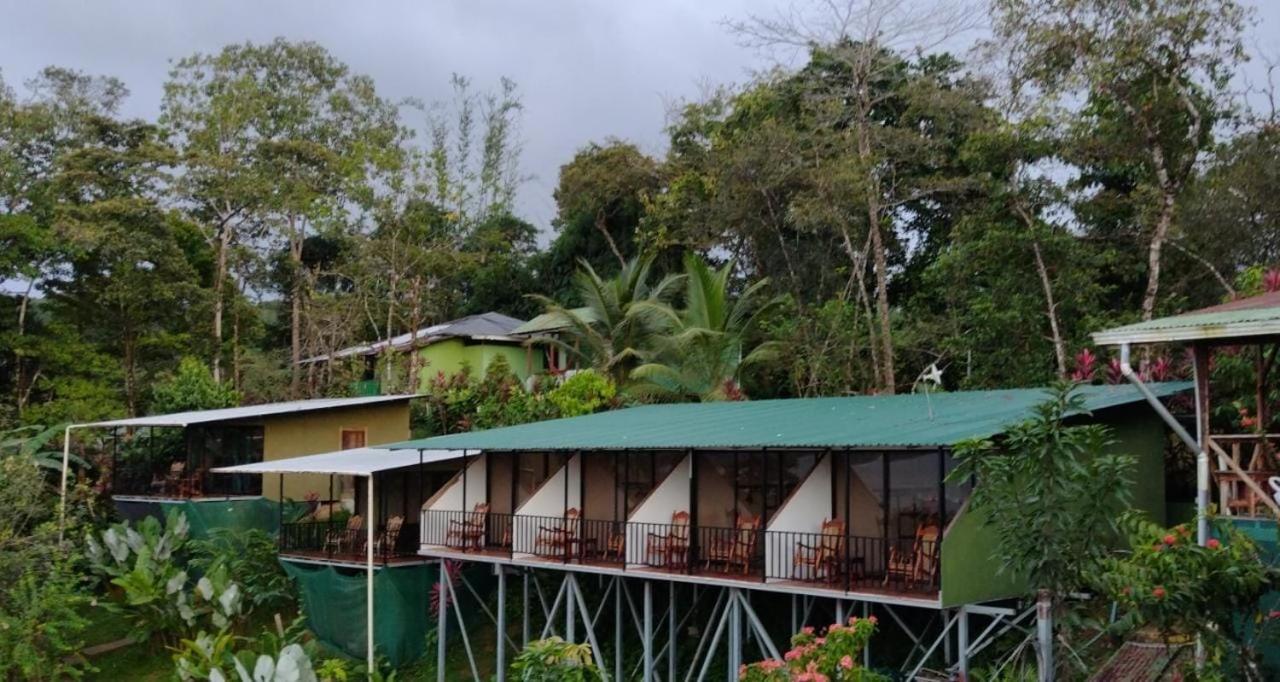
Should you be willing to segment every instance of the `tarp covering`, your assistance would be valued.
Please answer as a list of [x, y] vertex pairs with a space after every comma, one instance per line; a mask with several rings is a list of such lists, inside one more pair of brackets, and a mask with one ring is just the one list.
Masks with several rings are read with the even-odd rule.
[[[190, 536], [195, 539], [207, 538], [211, 530], [224, 529], [243, 531], [256, 528], [273, 536], [278, 535], [280, 518], [282, 511], [277, 502], [260, 497], [189, 500], [118, 497], [114, 501], [120, 517], [136, 522], [146, 516], [155, 516], [163, 521], [170, 510], [176, 510], [185, 514], [190, 525]], [[301, 503], [286, 502], [283, 509], [284, 521], [288, 522], [296, 518], [304, 507]]]
[[[1248, 536], [1258, 547], [1263, 561], [1272, 567], [1280, 565], [1280, 539], [1277, 535], [1277, 524], [1275, 520], [1256, 518], [1231, 518], [1230, 520], [1237, 530]], [[1261, 640], [1258, 647], [1262, 659], [1261, 663], [1268, 679], [1280, 679], [1280, 644], [1272, 640]], [[1262, 636], [1262, 627], [1251, 620], [1239, 619], [1237, 625], [1243, 638], [1256, 641]], [[1258, 608], [1264, 615], [1280, 608], [1280, 592], [1272, 591], [1262, 596]]]
[[[866, 396], [638, 406], [590, 415], [429, 438], [382, 446], [390, 448], [493, 450], [575, 450], [769, 448], [930, 448], [950, 446], [967, 439], [990, 437], [1032, 417], [1034, 407], [1051, 397], [1046, 389], [1017, 389], [880, 396]], [[1096, 411], [1145, 400], [1135, 387], [1127, 385], [1080, 387], [1086, 409]], [[1156, 396], [1166, 396], [1190, 389], [1188, 381], [1149, 384]]]
[[[284, 570], [297, 581], [308, 626], [320, 642], [336, 650], [362, 660], [366, 657], [366, 572], [362, 570], [281, 560]], [[418, 565], [380, 568], [374, 571], [375, 619], [374, 630], [376, 653], [387, 658], [392, 665], [400, 666], [425, 654], [428, 629], [431, 585], [436, 582], [438, 569], [435, 565]]]
[[364, 447], [337, 451], [212, 469], [216, 473], [261, 474], [279, 474], [310, 473], [366, 476], [375, 473], [461, 458], [465, 455], [476, 456], [478, 451], [444, 450], [392, 450], [375, 447]]

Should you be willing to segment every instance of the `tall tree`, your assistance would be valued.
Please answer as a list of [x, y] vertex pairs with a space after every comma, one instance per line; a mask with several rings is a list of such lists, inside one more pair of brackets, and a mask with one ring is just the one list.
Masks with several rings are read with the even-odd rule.
[[1099, 171], [1085, 176], [1094, 185], [1101, 175], [1126, 175], [1133, 181], [1127, 192], [1133, 205], [1132, 219], [1146, 245], [1146, 284], [1141, 297], [1142, 319], [1152, 319], [1159, 295], [1163, 250], [1174, 226], [1178, 200], [1193, 175], [1197, 160], [1212, 142], [1213, 126], [1227, 107], [1227, 85], [1235, 67], [1244, 57], [1241, 35], [1249, 14], [1236, 0], [1139, 0], [1135, 2], [1110, 2], [1106, 0], [994, 0], [992, 10], [998, 44], [1022, 78], [1029, 94], [1057, 106], [1079, 141], [1076, 163]]
[[[399, 122], [397, 107], [379, 97], [371, 79], [353, 73], [318, 44], [277, 39], [269, 43], [229, 45], [216, 55], [196, 54], [181, 62], [170, 87], [169, 118], [176, 123], [183, 120], [188, 140], [193, 133], [199, 146], [197, 182], [203, 196], [226, 209], [226, 195], [247, 191], [224, 215], [238, 216], [252, 207], [258, 219], [286, 246], [290, 329], [291, 393], [297, 396], [301, 389], [301, 367], [308, 274], [303, 264], [303, 245], [319, 225], [344, 230], [354, 209], [371, 197], [367, 181], [374, 167], [398, 162], [404, 131]], [[227, 174], [227, 166], [239, 158], [250, 160], [250, 168], [242, 174]], [[219, 128], [223, 114], [219, 108], [236, 106], [225, 131]], [[211, 87], [213, 96], [200, 91]]]

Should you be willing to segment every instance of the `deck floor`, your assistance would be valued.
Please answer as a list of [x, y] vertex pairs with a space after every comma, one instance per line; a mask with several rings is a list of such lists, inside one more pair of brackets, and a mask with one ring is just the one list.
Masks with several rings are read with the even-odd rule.
[[[288, 550], [278, 553], [281, 559], [305, 562], [349, 566], [358, 566], [362, 567], [367, 565], [367, 557], [364, 553], [350, 552], [327, 552], [323, 550]], [[390, 566], [413, 565], [426, 563], [431, 560], [421, 555], [402, 554], [383, 558], [374, 556], [374, 566]]]

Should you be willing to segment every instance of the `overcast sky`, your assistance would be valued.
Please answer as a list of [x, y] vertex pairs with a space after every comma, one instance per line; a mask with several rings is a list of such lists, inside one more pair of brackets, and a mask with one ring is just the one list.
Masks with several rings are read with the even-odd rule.
[[[553, 0], [377, 0], [369, 2], [230, 0], [186, 2], [167, 0], [0, 0], [0, 74], [13, 87], [50, 63], [123, 79], [132, 92], [124, 113], [149, 118], [156, 116], [170, 60], [247, 40], [263, 43], [277, 36], [319, 42], [355, 71], [373, 76], [382, 95], [392, 99], [415, 97], [428, 101], [447, 99], [452, 72], [472, 78], [476, 90], [495, 88], [501, 75], [515, 79], [523, 96], [524, 173], [534, 176], [518, 198], [518, 212], [545, 230], [554, 214], [552, 195], [559, 167], [586, 143], [612, 137], [628, 139], [653, 155], [663, 152], [666, 103], [698, 96], [705, 84], [740, 83], [767, 63], [758, 54], [738, 45], [720, 21], [766, 11], [785, 0], [642, 0], [633, 2]], [[1258, 42], [1276, 53], [1280, 3], [1262, 1]]]

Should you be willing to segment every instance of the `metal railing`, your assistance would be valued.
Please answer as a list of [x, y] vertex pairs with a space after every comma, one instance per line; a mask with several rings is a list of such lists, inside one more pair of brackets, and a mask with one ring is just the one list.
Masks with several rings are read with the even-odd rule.
[[209, 473], [201, 469], [175, 469], [173, 462], [117, 462], [111, 476], [111, 494], [116, 495], [147, 497], [178, 498], [221, 497], [248, 495], [260, 495], [262, 491], [262, 475], [218, 474]]
[[[281, 554], [299, 556], [307, 558], [350, 561], [364, 561], [367, 557], [368, 532], [366, 528], [353, 528], [346, 525], [324, 521], [306, 521], [282, 524], [279, 540], [279, 550]], [[392, 559], [418, 556], [414, 540], [419, 534], [417, 524], [405, 523], [397, 529], [388, 529], [386, 525], [379, 525], [374, 532], [374, 559], [383, 564]]]
[[530, 558], [567, 563], [604, 565], [622, 570], [644, 569], [764, 582], [792, 582], [845, 591], [878, 591], [927, 595], [937, 593], [940, 583], [939, 541], [933, 540], [896, 540], [840, 534], [571, 518], [552, 516], [445, 511], [423, 511], [420, 537], [421, 545], [514, 558]]

